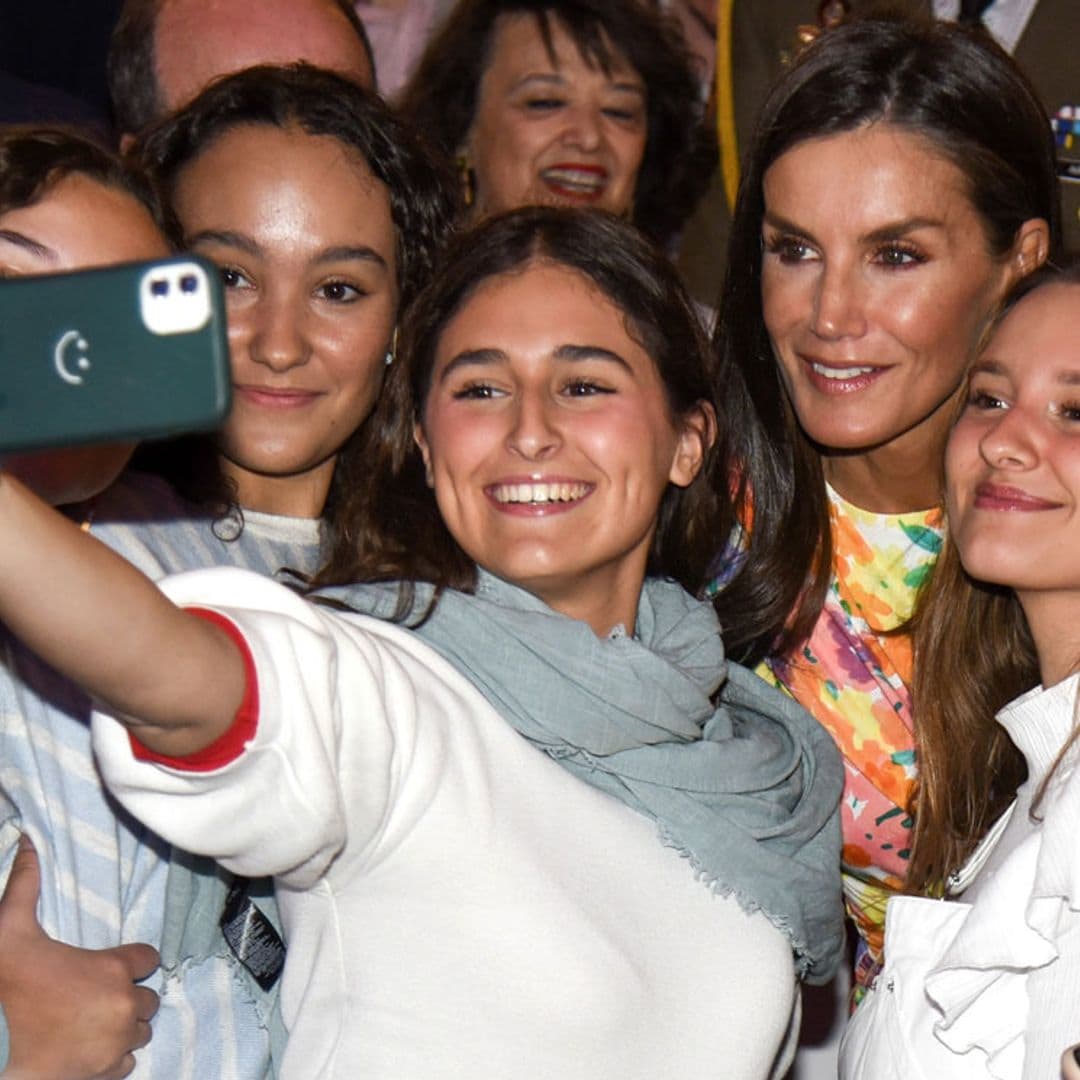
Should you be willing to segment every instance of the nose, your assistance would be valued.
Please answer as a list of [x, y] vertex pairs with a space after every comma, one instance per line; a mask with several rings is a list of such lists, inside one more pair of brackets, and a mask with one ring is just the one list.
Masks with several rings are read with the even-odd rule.
[[558, 449], [562, 441], [555, 414], [557, 405], [549, 400], [541, 393], [533, 391], [524, 391], [519, 396], [512, 411], [510, 429], [507, 436], [507, 444], [512, 453], [528, 461], [543, 461]]
[[251, 342], [251, 354], [253, 360], [275, 372], [283, 372], [306, 363], [309, 358], [309, 348], [304, 329], [305, 310], [302, 300], [279, 295], [262, 298], [253, 314], [254, 327]]
[[832, 340], [861, 336], [866, 331], [865, 299], [863, 282], [856, 270], [842, 263], [830, 263], [826, 260], [819, 275], [814, 299], [813, 330], [821, 339]]
[[979, 446], [981, 456], [992, 468], [1006, 470], [1022, 470], [1031, 467], [1038, 458], [1036, 442], [1029, 418], [1016, 408], [1003, 409], [994, 423], [990, 425], [981, 438]]
[[594, 151], [598, 149], [603, 137], [603, 131], [600, 110], [595, 106], [584, 104], [578, 104], [570, 107], [567, 114], [567, 125], [564, 135], [565, 142], [576, 148], [587, 151]]

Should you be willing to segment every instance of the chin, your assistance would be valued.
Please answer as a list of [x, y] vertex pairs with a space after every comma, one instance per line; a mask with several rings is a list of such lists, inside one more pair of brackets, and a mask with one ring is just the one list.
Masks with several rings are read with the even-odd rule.
[[1014, 545], [1005, 546], [993, 539], [981, 540], [976, 537], [962, 540], [954, 537], [962, 564], [967, 574], [978, 582], [1010, 588], [1022, 588], [1025, 576], [1029, 575], [1031, 567], [1030, 556], [1017, 550]]

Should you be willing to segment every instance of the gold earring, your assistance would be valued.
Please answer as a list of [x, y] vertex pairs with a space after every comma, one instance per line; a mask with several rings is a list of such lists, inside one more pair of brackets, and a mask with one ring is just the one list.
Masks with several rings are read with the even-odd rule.
[[471, 168], [467, 155], [463, 153], [457, 156], [456, 163], [462, 188], [462, 197], [465, 207], [472, 207], [475, 200], [475, 193], [476, 180], [475, 171]]

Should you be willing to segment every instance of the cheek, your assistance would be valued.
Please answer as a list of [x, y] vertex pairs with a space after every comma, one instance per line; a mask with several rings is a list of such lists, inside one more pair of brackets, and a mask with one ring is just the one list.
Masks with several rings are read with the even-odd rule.
[[616, 154], [625, 172], [625, 180], [633, 187], [636, 183], [640, 169], [643, 163], [647, 137], [644, 133], [622, 133], [616, 144], [617, 148]]
[[640, 407], [609, 411], [603, 422], [580, 425], [576, 437], [577, 445], [593, 460], [605, 466], [605, 471], [618, 480], [626, 491], [649, 497], [657, 486], [666, 487], [678, 437], [666, 417]]
[[477, 127], [470, 143], [479, 195], [490, 211], [512, 209], [521, 204], [523, 193], [527, 191], [531, 180], [537, 140], [536, 130], [511, 117], [503, 115], [487, 120]]
[[812, 314], [810, 299], [805, 285], [792, 274], [784, 273], [780, 268], [770, 268], [767, 264], [763, 268], [761, 285], [762, 317], [767, 332], [775, 346], [782, 345], [784, 336], [800, 323], [809, 320]]
[[428, 472], [432, 476], [437, 497], [449, 489], [463, 485], [476, 466], [484, 457], [491, 444], [491, 436], [487, 425], [479, 418], [456, 415], [435, 405], [428, 408], [423, 424], [427, 445]]
[[359, 392], [373, 383], [380, 384], [385, 366], [385, 356], [393, 331], [394, 305], [388, 301], [374, 304], [359, 317], [350, 320], [332, 319], [310, 324], [308, 331], [312, 352], [334, 377], [339, 386], [355, 388]]
[[967, 501], [967, 493], [971, 482], [969, 478], [981, 465], [980, 447], [981, 431], [962, 419], [953, 429], [946, 447], [945, 466], [946, 509], [949, 514], [955, 514]]
[[1062, 483], [1067, 487], [1074, 500], [1080, 505], [1080, 437], [1074, 435], [1068, 438], [1068, 444], [1056, 457], [1058, 462], [1057, 471]]
[[947, 375], [962, 373], [977, 346], [983, 330], [994, 311], [989, 283], [983, 278], [977, 278], [973, 286], [969, 281], [961, 281], [959, 289], [954, 282], [935, 282], [924, 288], [892, 291], [891, 295], [881, 297], [880, 305], [881, 321], [891, 335], [913, 352], [922, 353]]

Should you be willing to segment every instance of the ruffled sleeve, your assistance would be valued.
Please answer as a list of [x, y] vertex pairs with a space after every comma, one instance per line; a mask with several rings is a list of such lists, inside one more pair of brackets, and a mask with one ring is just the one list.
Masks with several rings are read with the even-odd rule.
[[[927, 994], [942, 1014], [935, 1028], [939, 1039], [958, 1055], [978, 1047], [986, 1056], [990, 1077], [1056, 1076], [1061, 1051], [1080, 1037], [1080, 816], [1080, 776], [1071, 757], [1060, 765], [1037, 813], [1037, 825], [978, 884], [977, 897], [947, 950], [927, 976]], [[1028, 758], [1032, 773], [1025, 790], [1036, 790], [1072, 729], [1076, 679], [1044, 691], [1022, 697], [1001, 719]], [[1017, 812], [1028, 813], [1026, 799]]]

